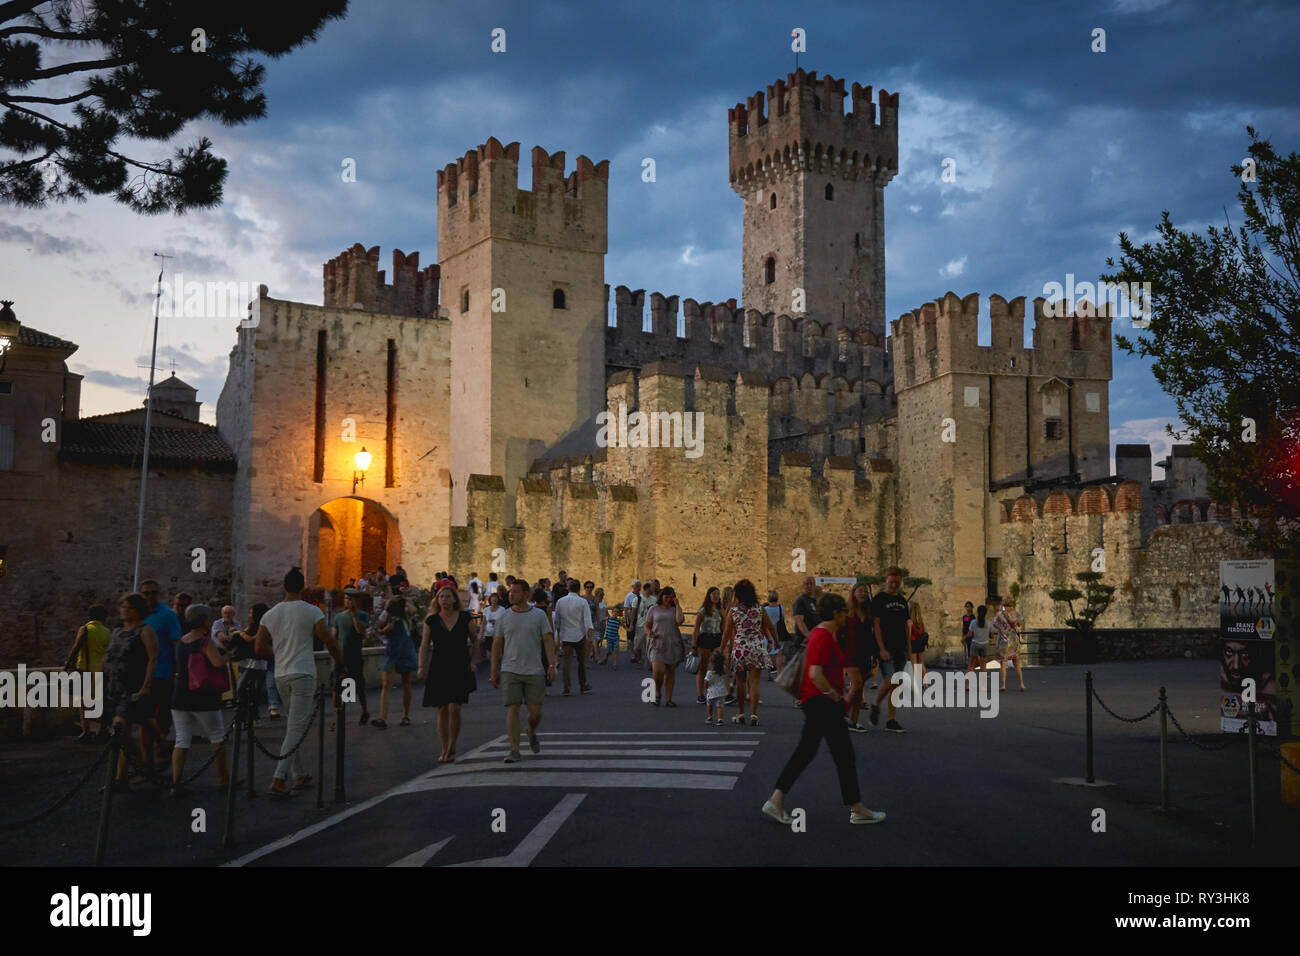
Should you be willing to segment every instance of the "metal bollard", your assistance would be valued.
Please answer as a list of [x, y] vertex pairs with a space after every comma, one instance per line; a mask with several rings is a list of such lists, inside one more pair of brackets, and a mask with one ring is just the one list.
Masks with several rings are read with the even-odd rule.
[[1248, 704], [1248, 728], [1249, 740], [1248, 749], [1250, 782], [1249, 787], [1250, 801], [1251, 845], [1255, 847], [1257, 832], [1257, 777], [1256, 754], [1256, 706], [1253, 702]]
[[[243, 717], [245, 705], [237, 700], [231, 770], [226, 801], [226, 817], [222, 843], [223, 847], [229, 848], [235, 844], [233, 834], [235, 801], [239, 762], [240, 742], [244, 727]], [[253, 748], [251, 740], [251, 724], [247, 728], [250, 736], [249, 749], [250, 755]]]
[[1093, 749], [1093, 685], [1092, 672], [1087, 670], [1085, 679], [1086, 709], [1086, 782], [1090, 784], [1095, 782], [1094, 772]]
[[325, 805], [323, 796], [324, 790], [325, 744], [325, 697], [322, 692], [319, 697], [317, 718], [318, 724], [318, 762], [317, 785], [317, 809], [323, 809]]
[[1166, 812], [1169, 808], [1168, 763], [1168, 712], [1166, 688], [1162, 686], [1159, 693], [1160, 713], [1160, 768], [1161, 790], [1161, 810]]
[[334, 792], [334, 801], [336, 805], [345, 802], [345, 793], [343, 776], [344, 768], [346, 728], [346, 705], [343, 700], [341, 691], [336, 691], [335, 700], [335, 707], [337, 727], [335, 781]]
[[97, 834], [94, 861], [94, 867], [102, 866], [106, 852], [107, 836], [113, 792], [123, 745], [122, 739], [124, 734], [129, 733], [127, 728], [115, 729], [111, 736], [105, 785]]
[[256, 795], [254, 781], [255, 751], [254, 739], [257, 704], [256, 695], [252, 694], [247, 703], [245, 713], [246, 729], [249, 741], [247, 759], [247, 799], [254, 799]]

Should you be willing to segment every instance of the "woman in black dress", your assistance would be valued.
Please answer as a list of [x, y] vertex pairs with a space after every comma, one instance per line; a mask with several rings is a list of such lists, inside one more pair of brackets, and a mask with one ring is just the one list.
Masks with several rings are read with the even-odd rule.
[[461, 723], [460, 707], [467, 704], [469, 694], [476, 689], [470, 650], [476, 635], [476, 628], [469, 613], [461, 610], [458, 594], [454, 587], [444, 586], [437, 591], [434, 601], [435, 610], [425, 620], [420, 651], [418, 678], [426, 681], [422, 705], [438, 708], [438, 731], [443, 750], [438, 763], [453, 763]]
[[105, 680], [105, 716], [111, 719], [114, 731], [125, 733], [128, 738], [119, 759], [117, 778], [120, 786], [125, 786], [127, 764], [125, 746], [133, 747], [136, 761], [143, 763], [143, 753], [131, 736], [132, 728], [143, 724], [152, 713], [149, 696], [158, 653], [157, 636], [151, 627], [143, 622], [149, 611], [147, 600], [139, 593], [131, 593], [122, 598], [119, 607], [122, 624], [113, 634], [105, 654], [103, 669]]

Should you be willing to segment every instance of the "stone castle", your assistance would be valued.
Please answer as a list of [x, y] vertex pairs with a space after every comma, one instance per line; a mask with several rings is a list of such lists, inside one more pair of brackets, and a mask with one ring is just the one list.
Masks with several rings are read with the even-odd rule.
[[[169, 484], [220, 497], [225, 532], [204, 522], [208, 569], [192, 572], [183, 518], [156, 529], [153, 577], [239, 607], [275, 598], [286, 567], [303, 564], [310, 582], [334, 588], [364, 570], [401, 563], [418, 584], [441, 569], [539, 578], [565, 567], [621, 597], [631, 579], [651, 575], [676, 586], [686, 608], [697, 607], [706, 587], [748, 577], [791, 602], [806, 574], [874, 573], [895, 562], [932, 581], [915, 598], [926, 607], [934, 654], [956, 640], [961, 604], [1017, 589], [1030, 627], [1056, 626], [1065, 616], [1046, 594], [1104, 556], [1107, 580], [1119, 588], [1105, 626], [1214, 626], [1218, 560], [1247, 554], [1206, 496], [1204, 471], [1176, 445], [1164, 482], [1152, 482], [1147, 446], [1120, 446], [1110, 466], [1111, 321], [1102, 308], [1050, 309], [1042, 298], [1032, 301], [1032, 347], [1024, 346], [1026, 300], [989, 296], [990, 345], [978, 344], [979, 296], [949, 293], [885, 325], [884, 190], [898, 170], [899, 96], [799, 70], [728, 110], [731, 185], [743, 203], [742, 300], [702, 301], [606, 284], [609, 164], [580, 156], [567, 174], [565, 153], [531, 150], [531, 190], [519, 188], [520, 145], [489, 139], [437, 173], [437, 263], [420, 268], [418, 253], [393, 252], [391, 282], [376, 248], [355, 245], [324, 265], [323, 305], [276, 300], [263, 285], [240, 329], [217, 410], [217, 434], [230, 453], [217, 472], [193, 460]], [[666, 442], [599, 445], [598, 413], [631, 410], [663, 423], [697, 412], [704, 430], [698, 458]], [[120, 481], [124, 510], [133, 483], [125, 470]], [[50, 355], [50, 390], [63, 356]]]

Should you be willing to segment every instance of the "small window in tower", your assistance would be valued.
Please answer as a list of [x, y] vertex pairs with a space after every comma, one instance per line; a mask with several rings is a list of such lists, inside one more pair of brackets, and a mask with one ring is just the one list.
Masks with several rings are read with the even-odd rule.
[[567, 309], [566, 302], [565, 292], [561, 289], [555, 289], [553, 292], [553, 309]]
[[825, 199], [829, 201], [834, 199], [834, 193], [833, 184], [828, 183], [825, 187]]
[[470, 300], [468, 287], [461, 291], [461, 312], [465, 313], [469, 311], [469, 306]]
[[11, 395], [13, 392], [13, 383], [8, 381], [0, 382], [0, 395]]
[[766, 260], [764, 268], [765, 284], [773, 284], [775, 281], [775, 257], [770, 257]]
[[861, 249], [860, 240], [860, 234], [855, 232], [854, 243], [854, 249]]
[[822, 108], [822, 103], [819, 97], [814, 96], [813, 101], [814, 109], [820, 111]]
[[773, 192], [770, 196], [769, 205], [769, 209], [776, 209], [776, 194]]
[[866, 441], [865, 437], [859, 438], [859, 453], [865, 454], [867, 450], [866, 445]]
[[1050, 418], [1045, 420], [1045, 439], [1049, 441], [1060, 441], [1063, 437], [1063, 424], [1061, 419], [1057, 418]]

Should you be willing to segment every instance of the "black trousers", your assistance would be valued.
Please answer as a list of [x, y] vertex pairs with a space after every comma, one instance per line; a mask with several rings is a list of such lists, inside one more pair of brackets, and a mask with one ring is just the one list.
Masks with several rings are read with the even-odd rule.
[[561, 642], [563, 658], [563, 685], [566, 692], [570, 690], [570, 663], [571, 657], [576, 655], [577, 659], [578, 677], [580, 689], [587, 686], [586, 666], [587, 648], [585, 640], [578, 642]]
[[805, 701], [801, 709], [805, 721], [799, 743], [778, 778], [775, 788], [787, 795], [797, 779], [813, 760], [822, 740], [826, 740], [837, 771], [843, 803], [848, 806], [857, 803], [861, 798], [856, 769], [855, 755], [847, 726], [845, 722], [843, 706], [827, 697], [820, 695]]

